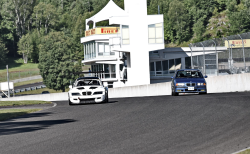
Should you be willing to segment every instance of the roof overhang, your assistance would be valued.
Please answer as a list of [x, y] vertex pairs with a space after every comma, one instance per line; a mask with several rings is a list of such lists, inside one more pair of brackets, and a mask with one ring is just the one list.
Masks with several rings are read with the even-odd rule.
[[86, 60], [82, 60], [82, 63], [87, 64], [95, 63], [101, 61], [117, 61], [117, 58], [113, 57], [106, 57], [104, 58], [97, 58]]

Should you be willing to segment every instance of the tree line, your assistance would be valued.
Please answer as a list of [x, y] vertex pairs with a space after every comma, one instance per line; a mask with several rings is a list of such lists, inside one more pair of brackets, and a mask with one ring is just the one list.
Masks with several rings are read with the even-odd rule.
[[[62, 32], [62, 34], [70, 38], [69, 40], [73, 43], [71, 48], [74, 48], [75, 52], [82, 52], [82, 48], [79, 39], [84, 36], [85, 26], [85, 19], [92, 16], [103, 8], [110, 0], [23, 0], [1, 0], [0, 15], [0, 54], [6, 56], [1, 56], [1, 63], [3, 63], [7, 56], [16, 57], [20, 55], [23, 57], [25, 64], [29, 61], [34, 62], [39, 62], [39, 54], [43, 40], [50, 33]], [[147, 0], [148, 14], [158, 14], [158, 5], [160, 8], [160, 13], [164, 15], [164, 37], [166, 44], [172, 43], [175, 44], [182, 44], [186, 42], [193, 42], [202, 41], [207, 39], [225, 36], [249, 31], [250, 27], [250, 0]], [[124, 8], [124, 0], [114, 0], [115, 3], [122, 8]], [[108, 25], [108, 22], [102, 22], [98, 25]]]
[[[0, 0], [0, 65], [6, 62], [7, 57], [22, 57], [25, 63], [31, 62], [40, 63], [39, 67], [42, 73], [53, 71], [51, 64], [53, 60], [60, 62], [60, 59], [70, 58], [63, 65], [71, 68], [71, 71], [80, 67], [80, 60], [84, 59], [83, 51], [83, 47], [80, 43], [80, 38], [84, 36], [85, 26], [85, 20], [100, 11], [110, 0]], [[250, 0], [147, 0], [147, 4], [148, 14], [158, 14], [158, 5], [160, 9], [160, 14], [164, 14], [164, 38], [166, 45], [185, 46], [191, 42], [197, 42], [209, 39], [232, 35], [250, 31]], [[118, 6], [124, 9], [124, 0], [113, 0]], [[97, 26], [108, 26], [108, 21], [97, 23]], [[49, 63], [43, 60], [46, 56], [51, 59]], [[61, 74], [62, 77], [68, 70], [63, 70]], [[55, 76], [60, 76], [60, 73], [54, 72]], [[52, 55], [55, 57], [48, 57], [48, 55]]]

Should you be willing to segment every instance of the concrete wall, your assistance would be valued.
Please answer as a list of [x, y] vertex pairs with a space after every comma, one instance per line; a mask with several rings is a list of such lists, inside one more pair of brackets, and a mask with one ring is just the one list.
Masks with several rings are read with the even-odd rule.
[[[210, 77], [206, 79], [207, 83], [207, 87], [208, 93], [234, 92], [239, 91], [250, 91], [250, 73], [246, 73], [248, 74], [240, 74], [230, 75]], [[153, 96], [166, 95], [171, 95], [171, 82], [164, 82], [166, 83], [161, 83], [145, 85], [126, 87], [115, 88], [109, 89], [109, 98], [133, 97]], [[68, 96], [67, 92], [63, 93], [59, 93], [35, 95], [16, 97], [8, 99], [4, 98], [5, 99], [0, 99], [0, 101], [26, 100], [36, 100], [53, 101], [68, 100]]]

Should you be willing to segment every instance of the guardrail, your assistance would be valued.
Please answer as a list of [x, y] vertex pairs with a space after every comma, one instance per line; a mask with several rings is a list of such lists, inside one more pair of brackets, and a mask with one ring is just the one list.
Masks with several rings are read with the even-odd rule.
[[[31, 91], [43, 88], [47, 88], [46, 87], [45, 85], [37, 85], [39, 86], [28, 87], [19, 89], [16, 89], [15, 88], [14, 93], [18, 93], [27, 91]], [[3, 95], [2, 92], [1, 94], [0, 92], [0, 99]], [[13, 94], [13, 91], [10, 91], [10, 94]]]

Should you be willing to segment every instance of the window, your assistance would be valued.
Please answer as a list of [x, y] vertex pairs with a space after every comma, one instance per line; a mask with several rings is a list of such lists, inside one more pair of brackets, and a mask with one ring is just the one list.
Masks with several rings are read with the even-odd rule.
[[156, 71], [162, 71], [161, 61], [157, 61], [156, 64]]
[[150, 65], [150, 71], [155, 71], [154, 64], [154, 62], [151, 62]]
[[163, 43], [163, 24], [161, 23], [157, 23], [159, 24], [153, 24], [148, 26], [148, 33], [149, 41], [147, 41], [151, 44], [158, 43]]
[[179, 59], [175, 59], [175, 70], [181, 69], [181, 58], [177, 58]]
[[122, 25], [122, 44], [130, 44], [129, 35], [129, 26], [125, 25]]
[[191, 69], [191, 57], [185, 57], [185, 68], [187, 69]]
[[175, 68], [174, 59], [170, 59], [172, 60], [169, 60], [169, 69], [170, 73], [175, 73]]
[[110, 48], [108, 43], [98, 43], [98, 54], [99, 56], [103, 56], [116, 55], [112, 52], [110, 52]]

